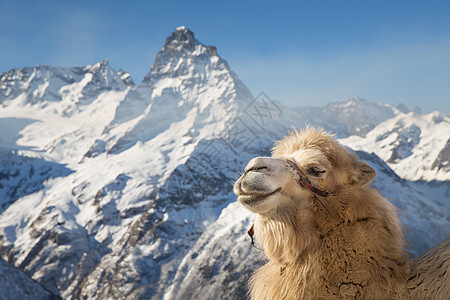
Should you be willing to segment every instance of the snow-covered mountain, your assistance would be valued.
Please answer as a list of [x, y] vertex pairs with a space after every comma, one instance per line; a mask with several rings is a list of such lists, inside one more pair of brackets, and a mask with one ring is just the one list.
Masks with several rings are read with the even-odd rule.
[[399, 175], [403, 178], [410, 180], [441, 181], [449, 181], [450, 177], [450, 118], [438, 112], [434, 112], [426, 115], [420, 114], [416, 112], [410, 112], [405, 114], [401, 113], [392, 118], [380, 123], [364, 137], [354, 136], [339, 140], [344, 144], [354, 149], [362, 150], [368, 152], [374, 152], [384, 160]]
[[56, 296], [48, 291], [42, 286], [30, 278], [19, 269], [5, 262], [4, 260], [0, 259], [0, 300], [9, 300], [13, 299], [30, 300], [54, 300], [61, 299], [57, 296]]
[[[246, 280], [262, 257], [250, 244], [245, 234], [254, 217], [236, 203], [232, 185], [248, 161], [255, 156], [268, 155], [273, 141], [284, 136], [292, 126], [316, 125], [337, 133], [345, 144], [359, 151], [358, 155], [376, 167], [379, 175], [375, 185], [401, 209], [413, 252], [419, 253], [450, 235], [449, 203], [445, 200], [449, 193], [448, 146], [435, 136], [419, 138], [424, 144], [433, 143], [440, 176], [433, 178], [419, 167], [421, 161], [414, 164], [423, 177], [409, 177], [392, 171], [382, 158], [393, 168], [411, 156], [400, 155], [391, 163], [377, 147], [361, 149], [382, 125], [402, 119], [405, 125], [396, 130], [408, 132], [408, 124], [439, 130], [441, 139], [445, 139], [448, 118], [442, 115], [439, 123], [430, 117], [358, 98], [333, 103], [323, 108], [305, 107], [287, 108], [262, 93], [254, 97], [215, 49], [199, 42], [188, 28], [180, 27], [168, 37], [144, 81], [136, 86], [127, 72], [112, 70], [106, 61], [84, 67], [65, 68], [42, 66], [12, 70], [0, 75], [0, 154], [0, 255], [51, 291], [65, 298], [121, 299], [130, 298], [160, 299], [219, 298], [245, 298]], [[403, 143], [390, 145], [390, 150], [402, 152]], [[422, 153], [414, 147], [408, 147], [412, 153]]]
[[9, 106], [13, 105], [22, 106], [29, 104], [33, 105], [38, 104], [42, 107], [48, 106], [48, 102], [59, 102], [59, 107], [64, 107], [61, 102], [64, 102], [68, 108], [71, 104], [93, 99], [101, 93], [110, 90], [121, 90], [128, 86], [133, 86], [134, 84], [130, 76], [122, 70], [117, 72], [113, 70], [109, 67], [108, 61], [105, 60], [91, 66], [66, 68], [41, 65], [31, 68], [24, 68], [14, 69], [1, 75], [0, 83], [0, 103], [3, 106]]
[[386, 104], [380, 103], [373, 103], [359, 97], [355, 97], [346, 101], [334, 101], [323, 107], [306, 107], [302, 109], [308, 114], [319, 116], [324, 121], [317, 121], [323, 128], [339, 134], [339, 136], [348, 136], [353, 135], [360, 136], [364, 136], [377, 125], [382, 122], [393, 117], [400, 112], [398, 109]]

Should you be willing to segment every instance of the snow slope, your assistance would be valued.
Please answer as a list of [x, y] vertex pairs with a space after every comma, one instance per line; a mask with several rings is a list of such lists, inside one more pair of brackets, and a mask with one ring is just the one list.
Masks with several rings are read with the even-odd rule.
[[411, 180], [440, 181], [450, 181], [450, 118], [438, 112], [435, 112], [425, 115], [414, 112], [410, 112], [406, 114], [400, 114], [379, 124], [364, 137], [356, 136], [352, 136], [339, 141], [353, 149], [376, 153], [381, 158], [398, 174], [403, 178]]
[[[440, 154], [434, 160], [441, 170], [438, 180], [415, 165], [423, 180], [419, 182], [400, 173], [396, 174], [381, 159], [376, 147], [360, 149], [381, 125], [392, 120], [407, 120], [416, 126], [444, 131], [446, 116], [439, 122], [418, 113], [416, 120], [405, 110], [357, 98], [331, 104], [323, 108], [306, 107], [286, 108], [263, 93], [253, 96], [214, 47], [201, 44], [189, 29], [182, 26], [168, 37], [144, 81], [136, 86], [126, 72], [112, 70], [105, 61], [86, 67], [64, 68], [42, 66], [12, 70], [0, 75], [0, 124], [3, 130], [0, 135], [0, 210], [0, 255], [51, 291], [65, 298], [119, 299], [134, 298], [158, 299], [217, 298], [245, 298], [246, 280], [262, 256], [251, 247], [245, 233], [254, 217], [236, 203], [232, 185], [248, 161], [255, 156], [269, 155], [274, 140], [282, 138], [292, 126], [300, 128], [310, 123], [336, 133], [347, 144], [357, 150], [359, 155], [376, 167], [379, 175], [375, 185], [402, 210], [401, 218], [409, 228], [410, 250], [418, 254], [449, 235], [448, 201], [448, 147], [434, 135], [428, 139]], [[399, 143], [389, 149], [403, 153]], [[404, 155], [394, 161], [399, 164], [409, 157]], [[399, 125], [398, 130], [410, 130]], [[419, 153], [413, 146], [409, 151]]]
[[13, 299], [30, 300], [55, 300], [60, 298], [54, 295], [48, 291], [36, 282], [31, 279], [20, 270], [0, 259], [0, 300], [9, 300]]

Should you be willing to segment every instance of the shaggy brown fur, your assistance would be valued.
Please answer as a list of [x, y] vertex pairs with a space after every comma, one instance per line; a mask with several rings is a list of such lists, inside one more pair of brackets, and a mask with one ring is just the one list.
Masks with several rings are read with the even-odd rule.
[[450, 299], [450, 239], [448, 239], [417, 259], [414, 263], [412, 272], [407, 284], [407, 289], [410, 293], [410, 299]]
[[[410, 263], [404, 250], [404, 242], [401, 223], [397, 217], [395, 207], [369, 185], [375, 176], [375, 171], [346, 150], [329, 135], [321, 131], [308, 128], [301, 132], [295, 131], [283, 140], [277, 142], [273, 150], [273, 158], [261, 158], [253, 163], [235, 185], [235, 192], [242, 197], [251, 197], [252, 193], [258, 193], [255, 202], [239, 200], [249, 209], [258, 213], [254, 226], [255, 237], [269, 261], [255, 273], [250, 282], [252, 299], [408, 299], [411, 292], [419, 299], [434, 295], [434, 299], [441, 299], [442, 293], [448, 293], [449, 282], [441, 281], [449, 272], [449, 242], [417, 263], [416, 272], [424, 274], [429, 265], [436, 265], [436, 256], [441, 256], [440, 261], [447, 260], [442, 266], [438, 266], [426, 276], [441, 276], [439, 282], [427, 281], [425, 284], [420, 275], [413, 275], [407, 291], [405, 285], [410, 274]], [[311, 166], [320, 168], [326, 176], [312, 179], [314, 185], [333, 194], [328, 200], [341, 218], [341, 222], [335, 222], [320, 204], [312, 193], [305, 194], [297, 184], [286, 184], [267, 196], [268, 201], [283, 203], [270, 210], [263, 210], [252, 203], [262, 200], [260, 187], [265, 185], [263, 178], [272, 169], [281, 167], [285, 158], [295, 160], [299, 167], [306, 172]], [[436, 290], [440, 288], [442, 292], [431, 294], [423, 294], [417, 290], [431, 289]], [[287, 180], [295, 181], [292, 174]]]

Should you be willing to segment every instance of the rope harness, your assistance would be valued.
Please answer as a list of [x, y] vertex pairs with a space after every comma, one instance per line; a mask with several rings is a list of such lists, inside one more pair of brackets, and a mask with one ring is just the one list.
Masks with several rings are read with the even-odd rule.
[[[341, 220], [337, 212], [333, 208], [328, 200], [331, 195], [329, 192], [322, 190], [317, 187], [313, 185], [307, 176], [297, 165], [293, 160], [285, 159], [286, 162], [300, 178], [297, 181], [300, 186], [305, 189], [309, 191], [315, 195], [314, 199], [317, 199], [320, 203], [325, 209], [331, 217], [333, 219], [340, 224]], [[261, 250], [255, 246], [253, 235], [254, 235], [254, 223], [247, 232], [251, 239], [251, 244], [258, 249]]]
[[291, 160], [287, 159], [285, 160], [292, 169], [296, 172], [299, 177], [298, 181], [299, 185], [316, 195], [316, 197], [332, 218], [339, 222], [340, 222], [340, 218], [327, 199], [331, 195], [328, 191], [324, 191], [313, 185], [309, 179], [297, 165], [296, 163]]

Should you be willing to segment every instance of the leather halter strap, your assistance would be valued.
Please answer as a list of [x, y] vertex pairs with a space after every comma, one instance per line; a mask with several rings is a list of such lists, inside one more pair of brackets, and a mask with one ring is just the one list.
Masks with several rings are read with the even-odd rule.
[[[308, 177], [304, 173], [297, 165], [293, 160], [285, 159], [288, 165], [296, 172], [299, 177], [298, 182], [300, 186], [306, 189], [311, 192], [315, 195], [314, 199], [318, 199], [321, 204], [329, 214], [337, 223], [342, 222], [338, 214], [333, 208], [327, 199], [332, 194], [328, 192], [320, 189], [312, 184]], [[263, 249], [258, 248], [254, 242], [254, 225], [253, 223], [247, 233], [251, 239], [251, 245], [257, 249], [263, 251]]]
[[298, 181], [299, 185], [316, 195], [315, 199], [318, 199], [321, 204], [326, 210], [332, 218], [339, 222], [342, 221], [337, 213], [333, 208], [327, 199], [331, 194], [328, 192], [320, 189], [312, 184], [308, 177], [304, 173], [297, 165], [293, 160], [286, 159], [287, 164], [296, 172], [299, 177]]

